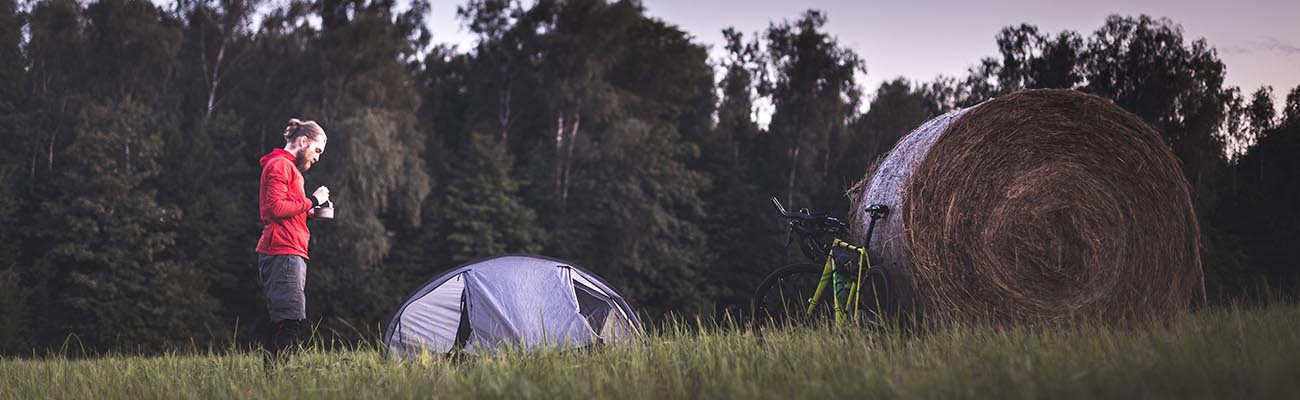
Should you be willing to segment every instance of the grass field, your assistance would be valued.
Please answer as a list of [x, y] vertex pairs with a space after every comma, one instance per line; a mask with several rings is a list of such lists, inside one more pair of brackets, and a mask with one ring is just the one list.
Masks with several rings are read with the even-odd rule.
[[740, 330], [681, 323], [653, 335], [645, 344], [580, 351], [548, 351], [529, 355], [509, 352], [452, 362], [437, 357], [408, 363], [384, 358], [378, 350], [311, 351], [270, 375], [263, 371], [258, 354], [234, 351], [142, 357], [0, 359], [0, 398], [342, 398], [674, 398], [1296, 398], [1300, 384], [1300, 305], [1277, 304], [1256, 309], [1210, 308], [1164, 325], [1122, 329], [1094, 327], [1001, 329], [952, 327], [911, 334], [853, 329], [789, 329], [760, 338]]

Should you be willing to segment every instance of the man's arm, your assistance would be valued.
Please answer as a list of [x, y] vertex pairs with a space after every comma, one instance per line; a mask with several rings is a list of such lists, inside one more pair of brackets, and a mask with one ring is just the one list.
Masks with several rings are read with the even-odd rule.
[[277, 160], [269, 163], [263, 178], [263, 182], [266, 198], [261, 207], [262, 213], [276, 219], [285, 219], [305, 212], [314, 206], [313, 200], [305, 197], [290, 196], [289, 187], [291, 180], [289, 174], [293, 173], [288, 169], [293, 167], [290, 162]]

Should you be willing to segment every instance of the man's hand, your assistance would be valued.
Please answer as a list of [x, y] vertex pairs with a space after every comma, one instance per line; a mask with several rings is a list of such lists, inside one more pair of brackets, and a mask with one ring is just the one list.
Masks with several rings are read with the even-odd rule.
[[320, 186], [313, 192], [312, 196], [317, 200], [317, 204], [323, 204], [329, 201], [329, 189], [324, 186]]

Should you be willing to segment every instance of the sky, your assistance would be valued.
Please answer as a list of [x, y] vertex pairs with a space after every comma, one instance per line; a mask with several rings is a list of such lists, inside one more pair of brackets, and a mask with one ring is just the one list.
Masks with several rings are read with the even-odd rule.
[[[1280, 103], [1290, 90], [1300, 85], [1300, 0], [1072, 0], [931, 1], [927, 0], [881, 1], [815, 0], [793, 1], [765, 0], [642, 0], [647, 14], [676, 26], [694, 37], [695, 42], [710, 46], [712, 59], [724, 56], [722, 28], [733, 27], [749, 36], [776, 22], [796, 19], [807, 9], [821, 9], [829, 18], [824, 29], [865, 60], [868, 75], [859, 82], [869, 95], [884, 81], [902, 77], [923, 83], [939, 75], [964, 76], [967, 69], [983, 58], [998, 54], [994, 37], [1004, 26], [1028, 23], [1051, 35], [1063, 30], [1077, 31], [1086, 38], [1103, 25], [1107, 14], [1134, 16], [1141, 14], [1168, 18], [1182, 26], [1185, 41], [1204, 37], [1227, 67], [1226, 83], [1248, 94], [1263, 85], [1273, 85], [1275, 101]], [[462, 1], [434, 0], [429, 20], [436, 42], [455, 44], [462, 52], [471, 48], [474, 40], [454, 14]]]

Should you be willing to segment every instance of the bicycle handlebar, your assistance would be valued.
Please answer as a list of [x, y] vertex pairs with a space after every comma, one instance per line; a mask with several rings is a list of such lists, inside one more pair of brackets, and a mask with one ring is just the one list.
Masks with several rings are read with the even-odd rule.
[[[816, 260], [827, 251], [831, 238], [838, 238], [847, 233], [848, 224], [824, 212], [813, 213], [804, 208], [794, 212], [786, 210], [776, 197], [772, 196], [770, 201], [782, 217], [788, 220], [790, 230], [787, 237], [787, 247], [798, 236], [800, 243], [800, 248], [810, 260]], [[867, 241], [871, 238], [876, 222], [889, 214], [891, 208], [882, 204], [871, 204], [866, 209], [870, 220], [867, 229]]]
[[771, 203], [775, 206], [780, 214], [787, 219], [797, 219], [807, 221], [819, 220], [823, 219], [832, 218], [823, 213], [814, 214], [807, 211], [807, 209], [802, 209], [797, 212], [790, 212], [786, 210], [775, 196], [769, 198]]
[[[788, 219], [797, 219], [805, 221], [824, 220], [833, 220], [838, 222], [838, 219], [830, 216], [826, 213], [811, 213], [806, 209], [802, 209], [797, 212], [788, 212], [774, 195], [769, 199], [782, 216]], [[866, 210], [869, 215], [872, 219], [879, 219], [889, 214], [891, 210], [888, 206], [881, 204], [872, 204]]]
[[825, 212], [813, 213], [806, 208], [793, 212], [786, 210], [775, 196], [769, 199], [781, 216], [788, 220], [789, 230], [787, 237], [787, 246], [798, 237], [801, 251], [811, 260], [817, 258], [819, 254], [824, 254], [832, 239], [844, 235], [847, 229], [847, 224]]

